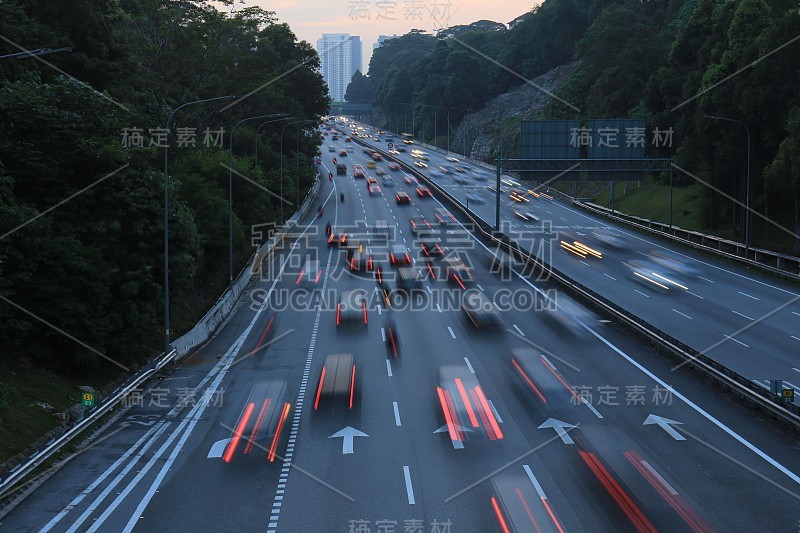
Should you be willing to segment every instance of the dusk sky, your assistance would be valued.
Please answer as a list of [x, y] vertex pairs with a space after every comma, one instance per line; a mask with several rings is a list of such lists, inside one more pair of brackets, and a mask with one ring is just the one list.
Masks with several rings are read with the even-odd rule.
[[444, 27], [471, 23], [483, 19], [506, 23], [530, 10], [538, 2], [515, 0], [291, 0], [249, 0], [246, 5], [257, 5], [263, 9], [276, 12], [279, 21], [288, 23], [299, 39], [308, 41], [314, 46], [323, 33], [347, 33], [360, 36], [363, 46], [363, 69], [367, 72], [373, 44], [380, 35], [402, 35], [415, 28], [431, 31]]

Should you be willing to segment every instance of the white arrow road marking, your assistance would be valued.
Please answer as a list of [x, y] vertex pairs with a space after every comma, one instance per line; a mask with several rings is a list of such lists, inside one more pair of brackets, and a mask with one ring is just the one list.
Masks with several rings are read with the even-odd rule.
[[674, 429], [671, 425], [679, 425], [683, 423], [663, 417], [651, 414], [650, 414], [643, 423], [643, 425], [647, 425], [656, 424], [669, 434], [674, 439], [680, 441], [687, 440], [683, 436]]
[[230, 437], [223, 439], [218, 441], [213, 444], [206, 458], [219, 458], [223, 456], [224, 451], [231, 439]]
[[328, 437], [331, 438], [343, 438], [342, 445], [342, 454], [354, 454], [354, 437], [367, 437], [370, 436], [354, 428], [347, 426], [341, 430]]
[[576, 428], [577, 426], [552, 418], [549, 418], [537, 428], [539, 429], [548, 428], [553, 428], [564, 443], [565, 444], [574, 444], [574, 442], [567, 432], [565, 428]]

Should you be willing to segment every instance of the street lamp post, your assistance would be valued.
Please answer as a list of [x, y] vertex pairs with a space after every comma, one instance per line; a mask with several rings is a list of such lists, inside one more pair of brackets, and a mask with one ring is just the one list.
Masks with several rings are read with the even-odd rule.
[[745, 238], [746, 256], [749, 256], [750, 234], [750, 166], [751, 140], [749, 128], [743, 121], [718, 116], [704, 115], [705, 118], [732, 122], [740, 125], [745, 128], [747, 135], [747, 167], [746, 190], [746, 196], [745, 231]]
[[177, 111], [185, 107], [192, 105], [236, 98], [234, 95], [225, 96], [198, 100], [185, 103], [174, 109], [168, 118], [165, 130], [167, 137], [167, 142], [165, 143], [164, 162], [164, 314], [165, 322], [164, 351], [165, 355], [169, 353], [170, 331], [169, 296], [169, 222], [168, 214], [169, 210], [168, 179], [168, 137], [170, 125]]
[[280, 159], [280, 189], [281, 209], [280, 213], [281, 223], [283, 223], [283, 157], [283, 135], [285, 130], [289, 125], [302, 123], [312, 121], [307, 119], [305, 120], [301, 120], [290, 122], [284, 125], [281, 131], [280, 140], [280, 152], [281, 156]]
[[[295, 154], [296, 164], [296, 207], [299, 208], [299, 132], [302, 126], [298, 125], [298, 128], [296, 136], [296, 150]], [[302, 122], [305, 123], [315, 123], [319, 121], [312, 119], [308, 120]]]
[[270, 118], [278, 116], [285, 116], [285, 114], [269, 114], [249, 117], [242, 119], [235, 124], [231, 130], [229, 141], [229, 289], [232, 285], [233, 277], [233, 258], [232, 223], [232, 177], [233, 171], [232, 167], [233, 163], [232, 158], [232, 147], [234, 134], [236, 127], [242, 123], [247, 121], [265, 118]]
[[268, 121], [264, 122], [257, 127], [255, 133], [255, 161], [254, 166], [258, 167], [258, 146], [259, 132], [261, 128], [265, 125], [287, 119], [285, 118], [280, 118], [282, 119]]

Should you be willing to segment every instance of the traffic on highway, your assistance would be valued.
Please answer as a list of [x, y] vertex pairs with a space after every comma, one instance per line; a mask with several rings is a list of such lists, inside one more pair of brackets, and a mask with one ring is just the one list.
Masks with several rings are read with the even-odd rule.
[[2, 521], [2, 531], [314, 531], [335, 532], [796, 531], [800, 522], [800, 457], [798, 440], [672, 358], [523, 259], [491, 244], [438, 190], [445, 191], [485, 224], [494, 224], [496, 194], [501, 194], [501, 230], [526, 252], [762, 387], [779, 378], [800, 393], [800, 295], [794, 285], [609, 223], [560, 200], [556, 194], [518, 176], [503, 175], [499, 190], [491, 167], [417, 143], [407, 134], [385, 132], [348, 119], [330, 117], [320, 126], [319, 191], [305, 218], [271, 252], [230, 318], [207, 344], [131, 398], [123, 414], [109, 420], [93, 440], [34, 490]]

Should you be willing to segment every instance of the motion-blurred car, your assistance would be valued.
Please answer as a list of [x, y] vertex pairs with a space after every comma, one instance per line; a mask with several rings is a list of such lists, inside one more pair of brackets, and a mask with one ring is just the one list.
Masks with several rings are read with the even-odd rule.
[[603, 256], [601, 251], [588, 245], [580, 240], [575, 240], [569, 237], [560, 240], [560, 248], [583, 259], [591, 256], [601, 260]]
[[465, 196], [467, 203], [471, 203], [477, 205], [483, 204], [484, 202], [483, 198], [479, 195], [474, 193], [470, 193]]
[[647, 260], [630, 260], [625, 263], [630, 269], [631, 274], [635, 280], [652, 289], [664, 291], [683, 292], [688, 291], [688, 288], [683, 281], [676, 277], [674, 273], [662, 266]]
[[421, 168], [427, 168], [428, 165], [422, 161], [414, 161], [414, 165], [415, 165]]
[[279, 380], [272, 380], [258, 383], [253, 387], [236, 424], [234, 425], [231, 437], [223, 453], [222, 458], [225, 463], [231, 463], [237, 455], [265, 456], [272, 463], [278, 455], [279, 449], [283, 443], [283, 437], [288, 435], [288, 419], [292, 405], [288, 387], [285, 381]]
[[366, 325], [368, 321], [367, 317], [366, 298], [363, 291], [346, 291], [340, 293], [336, 313], [336, 325], [353, 322], [358, 323], [362, 321]]
[[389, 317], [386, 322], [384, 330], [385, 339], [387, 351], [392, 357], [397, 358], [400, 353], [400, 343], [396, 323]]
[[353, 176], [356, 180], [357, 179], [365, 178], [366, 176], [364, 168], [362, 165], [354, 165], [353, 168]]
[[381, 176], [387, 175], [386, 171], [379, 167], [375, 171], [376, 175]]
[[547, 498], [541, 497], [529, 478], [521, 475], [504, 473], [492, 479], [493, 494], [490, 500], [491, 508], [500, 528], [503, 533], [563, 533], [565, 529], [558, 519]]
[[450, 156], [446, 158], [448, 160], [446, 161], [455, 162], [459, 162], [459, 159], [455, 157], [451, 156]]
[[348, 353], [344, 354], [333, 354], [326, 357], [318, 379], [314, 401], [314, 409], [317, 413], [321, 411], [340, 412], [352, 412], [358, 403], [360, 392], [359, 380], [356, 371], [356, 367], [353, 354]]
[[435, 216], [438, 222], [443, 225], [447, 225], [452, 223], [456, 223], [457, 221], [451, 213], [445, 209], [440, 207], [441, 208], [436, 208], [435, 212]]
[[472, 271], [461, 258], [454, 256], [445, 257], [443, 261], [443, 266], [445, 273], [447, 279], [453, 281], [459, 285], [462, 289], [466, 288], [465, 284], [472, 283], [474, 279]]
[[442, 433], [447, 432], [455, 449], [461, 449], [469, 436], [485, 435], [490, 440], [502, 440], [504, 436], [493, 408], [482, 389], [475, 374], [471, 373], [467, 366], [441, 366], [439, 372], [439, 384], [436, 391], [445, 424], [442, 428]]
[[[347, 157], [348, 155], [348, 154], [347, 150], [342, 149], [341, 151], [340, 149], [338, 153], [340, 157]], [[336, 139], [337, 138], [333, 139], [336, 140]]]
[[429, 257], [438, 256], [436, 257], [444, 256], [446, 252], [442, 242], [441, 238], [437, 237], [435, 233], [427, 231], [418, 233], [418, 241], [424, 256]]
[[406, 246], [402, 244], [395, 244], [391, 246], [390, 256], [390, 260], [393, 265], [406, 265], [412, 263], [410, 253]]
[[329, 246], [346, 247], [348, 243], [348, 233], [337, 233], [336, 231], [332, 231], [329, 235], [327, 241]]
[[384, 187], [388, 187], [391, 188], [395, 186], [395, 182], [392, 177], [385, 176], [387, 177], [383, 177], [381, 181]]
[[417, 216], [410, 219], [411, 231], [412, 234], [417, 235], [420, 231], [433, 229], [432, 228], [431, 224], [421, 216]]
[[397, 204], [406, 204], [410, 203], [411, 198], [410, 197], [406, 192], [402, 191], [401, 191], [395, 194], [395, 196]]
[[407, 184], [411, 185], [415, 185], [419, 182], [418, 181], [415, 176], [404, 175], [404, 179]]
[[580, 404], [574, 391], [560, 375], [543, 354], [530, 348], [516, 348], [512, 350], [511, 363], [511, 370], [519, 387], [526, 395], [534, 400], [539, 407], [546, 410], [552, 416], [567, 412], [574, 412]]
[[368, 161], [367, 164], [367, 168], [373, 169], [377, 168], [377, 165], [375, 161]]
[[389, 169], [393, 171], [397, 171], [401, 169], [400, 165], [396, 163], [393, 162], [388, 165]]
[[430, 189], [424, 185], [417, 185], [417, 194], [420, 198], [424, 198], [427, 196], [433, 196]]
[[523, 211], [515, 210], [514, 213], [517, 217], [525, 221], [530, 222], [540, 222], [540, 218], [533, 213], [529, 211]]
[[665, 249], [658, 249], [651, 251], [648, 255], [648, 259], [660, 266], [673, 272], [674, 274], [685, 277], [695, 277], [701, 275], [701, 269], [691, 264], [690, 260], [673, 251]]
[[560, 328], [564, 332], [574, 335], [582, 336], [588, 333], [582, 325], [588, 325], [594, 318], [593, 314], [561, 291], [558, 293], [556, 298], [545, 303], [541, 308], [545, 310], [545, 318], [553, 323]]
[[462, 295], [462, 310], [471, 323], [477, 328], [496, 328], [502, 325], [499, 313], [493, 302], [482, 292], [477, 290], [469, 290]]
[[398, 268], [395, 274], [395, 290], [408, 293], [422, 289], [422, 282], [424, 278], [417, 268], [409, 266], [405, 266]]
[[317, 287], [322, 278], [322, 269], [320, 268], [320, 264], [318, 260], [312, 260], [308, 259], [305, 263], [296, 280], [295, 284], [305, 288], [312, 288]]
[[601, 229], [593, 231], [593, 235], [596, 240], [609, 247], [617, 249], [623, 249], [627, 247], [626, 241], [622, 235], [609, 229]]
[[380, 188], [377, 184], [374, 184], [369, 186], [368, 191], [370, 195], [378, 195], [382, 193], [382, 192]]

